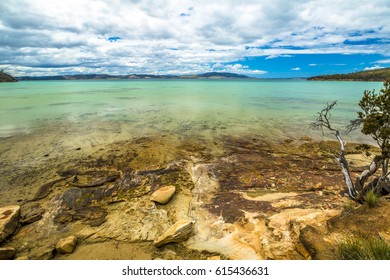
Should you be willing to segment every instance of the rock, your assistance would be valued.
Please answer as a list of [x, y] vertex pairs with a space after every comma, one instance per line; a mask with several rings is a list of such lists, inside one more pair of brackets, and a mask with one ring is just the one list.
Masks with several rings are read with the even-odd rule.
[[211, 256], [213, 257], [208, 257], [207, 260], [221, 260], [221, 257], [219, 256]]
[[13, 206], [8, 206], [0, 208], [0, 242], [4, 241], [7, 237], [11, 235], [16, 229], [18, 225], [20, 217], [20, 206], [16, 205], [11, 205]]
[[54, 246], [50, 245], [42, 247], [41, 247], [36, 250], [34, 255], [30, 258], [32, 259], [39, 260], [49, 260], [53, 259], [54, 255]]
[[176, 190], [176, 187], [172, 185], [168, 185], [170, 186], [165, 186], [160, 188], [157, 190], [152, 194], [150, 199], [161, 204], [167, 204], [174, 194]]
[[69, 237], [62, 239], [57, 243], [56, 247], [56, 251], [62, 254], [66, 254], [71, 253], [73, 252], [77, 242], [77, 237], [73, 236], [69, 236]]
[[20, 221], [22, 225], [25, 225], [33, 223], [43, 218], [42, 213], [37, 213], [39, 214], [33, 214], [24, 218]]
[[3, 247], [5, 248], [0, 248], [0, 260], [9, 260], [14, 259], [14, 257], [16, 253], [15, 249], [11, 247]]
[[[323, 237], [325, 234], [314, 227], [309, 225], [302, 229], [299, 236], [300, 245], [301, 243], [310, 256], [311, 259], [318, 260], [327, 260], [331, 259], [334, 254], [334, 245], [330, 244], [330, 243], [325, 241]], [[308, 259], [307, 256], [304, 257]]]
[[22, 256], [15, 258], [15, 260], [29, 260], [29, 257], [27, 256]]
[[153, 242], [156, 247], [160, 247], [166, 244], [171, 243], [178, 243], [187, 240], [192, 232], [194, 227], [194, 221], [190, 220], [180, 220], [173, 225], [162, 235]]

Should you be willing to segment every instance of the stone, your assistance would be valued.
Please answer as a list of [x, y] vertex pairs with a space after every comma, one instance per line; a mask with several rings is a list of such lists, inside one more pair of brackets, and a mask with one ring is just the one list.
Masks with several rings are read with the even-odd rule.
[[207, 260], [221, 260], [221, 257], [219, 256], [210, 256], [212, 257], [208, 257]]
[[16, 252], [14, 248], [10, 247], [2, 247], [4, 248], [0, 248], [0, 260], [9, 260], [14, 259]]
[[69, 237], [62, 239], [57, 243], [56, 247], [56, 251], [62, 254], [68, 254], [73, 252], [76, 246], [77, 242], [77, 237], [73, 236], [69, 236]]
[[172, 185], [168, 185], [170, 186], [165, 186], [160, 188], [157, 190], [152, 194], [150, 199], [161, 204], [165, 204], [168, 203], [174, 194], [176, 190], [176, 187]]
[[34, 214], [29, 216], [28, 216], [24, 218], [20, 221], [22, 225], [25, 225], [33, 223], [41, 219], [42, 219], [43, 215], [41, 214]]
[[185, 220], [180, 220], [173, 225], [162, 235], [153, 242], [156, 247], [160, 247], [166, 244], [171, 243], [178, 243], [187, 240], [191, 234], [193, 230], [195, 222], [191, 220], [187, 220], [183, 219]]
[[13, 206], [8, 206], [0, 208], [0, 242], [4, 241], [7, 237], [11, 235], [16, 229], [18, 225], [20, 217], [20, 206], [16, 205], [11, 205]]

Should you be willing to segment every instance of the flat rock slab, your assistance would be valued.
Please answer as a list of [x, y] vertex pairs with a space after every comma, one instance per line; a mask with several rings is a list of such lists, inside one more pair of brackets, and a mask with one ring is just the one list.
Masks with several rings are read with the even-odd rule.
[[178, 243], [187, 240], [192, 232], [194, 227], [194, 221], [190, 220], [180, 220], [173, 225], [162, 235], [153, 242], [156, 247], [160, 247], [166, 244], [171, 243]]
[[168, 203], [174, 194], [176, 190], [176, 187], [172, 185], [168, 185], [170, 186], [165, 186], [160, 188], [157, 190], [152, 194], [150, 199], [161, 204], [165, 204]]
[[11, 235], [16, 229], [18, 225], [20, 217], [20, 206], [16, 205], [11, 205], [13, 206], [8, 206], [0, 208], [0, 242], [4, 241], [7, 237]]
[[14, 248], [10, 247], [3, 247], [5, 248], [0, 248], [0, 260], [9, 260], [14, 259], [16, 252]]

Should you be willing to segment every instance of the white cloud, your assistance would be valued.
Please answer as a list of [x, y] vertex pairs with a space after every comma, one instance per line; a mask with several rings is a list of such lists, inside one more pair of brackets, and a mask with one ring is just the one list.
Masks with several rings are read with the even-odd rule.
[[278, 54], [280, 55], [271, 55], [266, 57], [265, 60], [273, 59], [281, 57], [284, 58], [292, 57], [292, 55], [282, 54]]
[[376, 66], [368, 67], [364, 68], [364, 70], [375, 70], [385, 68], [383, 66], [375, 65]]
[[382, 60], [376, 61], [376, 63], [383, 64], [390, 64], [390, 59], [386, 59]]
[[299, 71], [302, 69], [299, 67], [294, 67], [296, 68], [291, 68], [291, 70], [295, 71]]
[[309, 66], [314, 67], [318, 65], [314, 63], [310, 63], [312, 64], [309, 64]]
[[[254, 0], [241, 1], [225, 0], [208, 1], [174, 0], [157, 1], [151, 0], [76, 0], [72, 1], [56, 0], [1, 0], [0, 5], [0, 65], [22, 66], [24, 73], [49, 73], [75, 71], [133, 73], [193, 73], [214, 68], [209, 65], [235, 65], [245, 57], [264, 56], [268, 59], [279, 57], [289, 57], [300, 54], [337, 53], [349, 54], [360, 53], [390, 55], [390, 44], [383, 44], [379, 42], [390, 37], [390, 27], [388, 17], [390, 10], [387, 0], [322, 0], [314, 1], [266, 0], [262, 1]], [[249, 69], [243, 66], [229, 66], [231, 71], [251, 72], [264, 70]], [[119, 37], [123, 39], [113, 42], [109, 41], [109, 37]], [[378, 43], [368, 44], [369, 39]]]

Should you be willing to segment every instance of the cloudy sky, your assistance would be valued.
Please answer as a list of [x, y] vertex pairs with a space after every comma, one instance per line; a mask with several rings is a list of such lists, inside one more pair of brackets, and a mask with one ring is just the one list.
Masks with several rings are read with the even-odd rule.
[[121, 74], [139, 73], [156, 74], [189, 74], [213, 71], [231, 72], [260, 77], [303, 77], [320, 74], [349, 72], [390, 66], [390, 0], [380, 0], [231, 0], [77, 0], [0, 0], [0, 68], [16, 76], [31, 75], [79, 74], [94, 73]]

